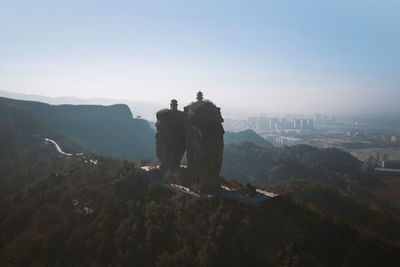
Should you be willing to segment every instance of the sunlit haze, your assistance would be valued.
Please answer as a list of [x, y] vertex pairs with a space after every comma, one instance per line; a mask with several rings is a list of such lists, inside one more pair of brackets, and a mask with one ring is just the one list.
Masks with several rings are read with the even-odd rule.
[[168, 104], [170, 99], [175, 98], [184, 104], [194, 99], [196, 91], [200, 89], [219, 106], [247, 108], [260, 112], [295, 113], [305, 113], [324, 112], [330, 114], [384, 112], [398, 111], [398, 100], [400, 96], [400, 15], [400, 1], [320, 1], [94, 1], [81, 1], [0, 1], [0, 90], [17, 93], [34, 94], [53, 97], [72, 96], [83, 98], [97, 97]]

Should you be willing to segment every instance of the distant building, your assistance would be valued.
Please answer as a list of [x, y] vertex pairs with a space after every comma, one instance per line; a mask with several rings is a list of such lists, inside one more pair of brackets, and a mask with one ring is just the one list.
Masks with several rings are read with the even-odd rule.
[[287, 129], [294, 129], [298, 130], [307, 129], [314, 129], [314, 119], [300, 119], [300, 117], [291, 120], [284, 118], [280, 118], [276, 117], [272, 118], [269, 118], [265, 116], [259, 117], [250, 117], [246, 120], [228, 119], [225, 120], [224, 125], [225, 129], [231, 131], [242, 131], [247, 129], [251, 129], [258, 132], [263, 132]]
[[307, 121], [303, 119], [301, 119], [300, 122], [300, 127], [298, 128], [302, 129], [306, 129], [307, 127]]
[[314, 115], [315, 123], [318, 124], [320, 124], [321, 123], [322, 115], [323, 114], [317, 113], [315, 114]]
[[269, 129], [269, 121], [267, 117], [260, 117], [258, 121], [258, 124], [259, 130], [264, 131]]
[[396, 136], [391, 136], [390, 140], [391, 140], [392, 143], [396, 143], [397, 141], [397, 140]]
[[249, 117], [248, 120], [248, 128], [253, 130], [257, 130], [258, 126], [257, 128], [258, 125], [257, 124], [258, 118], [256, 117]]
[[270, 134], [266, 134], [268, 135], [264, 135], [263, 137], [270, 142], [277, 145], [295, 145], [304, 143], [304, 140], [302, 139], [287, 137], [278, 135]]
[[292, 127], [290, 128], [296, 129], [300, 129], [301, 125], [301, 120], [299, 119], [293, 119], [292, 122]]
[[272, 129], [278, 129], [279, 127], [278, 122], [279, 122], [278, 118], [271, 118], [269, 121], [269, 128]]
[[400, 169], [400, 160], [385, 160], [383, 161], [382, 162], [382, 166], [383, 168], [396, 169]]
[[307, 129], [314, 129], [314, 120], [312, 119], [308, 119], [307, 122]]
[[172, 99], [170, 103], [170, 110], [177, 111], [178, 104], [176, 99]]

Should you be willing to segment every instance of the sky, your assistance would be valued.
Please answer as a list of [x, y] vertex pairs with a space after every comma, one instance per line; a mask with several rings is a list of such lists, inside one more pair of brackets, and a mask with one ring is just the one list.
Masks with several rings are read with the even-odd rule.
[[36, 94], [53, 97], [70, 96], [85, 98], [106, 98], [153, 102], [167, 104], [173, 98], [185, 104], [195, 99], [196, 92], [201, 89], [206, 97], [222, 107], [234, 107], [268, 113], [309, 113], [320, 112], [330, 114], [386, 112], [400, 111], [400, 0], [369, 1], [339, 0], [323, 1], [319, 0], [209, 1], [166, 1], [123, 1], [79, 0], [57, 1], [0, 0], [0, 90], [17, 93]]

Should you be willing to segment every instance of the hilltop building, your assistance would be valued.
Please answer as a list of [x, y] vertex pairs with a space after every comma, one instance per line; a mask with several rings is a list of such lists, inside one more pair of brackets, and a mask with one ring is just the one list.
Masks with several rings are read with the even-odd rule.
[[172, 98], [170, 105], [170, 110], [175, 111], [177, 111], [178, 105], [178, 104], [177, 100], [173, 99]]

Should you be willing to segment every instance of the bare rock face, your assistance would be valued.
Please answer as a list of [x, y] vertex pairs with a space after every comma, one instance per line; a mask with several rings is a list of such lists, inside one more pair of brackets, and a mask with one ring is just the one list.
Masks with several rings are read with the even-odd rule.
[[185, 135], [187, 154], [188, 170], [198, 184], [198, 188], [204, 193], [211, 193], [217, 191], [220, 185], [220, 173], [222, 164], [224, 143], [223, 140], [224, 130], [222, 125], [223, 119], [219, 108], [209, 101], [203, 101], [202, 94], [198, 95], [197, 102], [195, 102], [185, 108]]
[[175, 180], [179, 177], [180, 169], [180, 162], [185, 151], [185, 135], [184, 128], [185, 130], [184, 122], [185, 124], [184, 113], [181, 111], [177, 110], [177, 103], [174, 99], [171, 103], [171, 109], [167, 109], [161, 110], [156, 114], [157, 120], [156, 126], [157, 130], [156, 135], [156, 146], [157, 144], [156, 152], [160, 162], [160, 170], [163, 177], [169, 180]]

